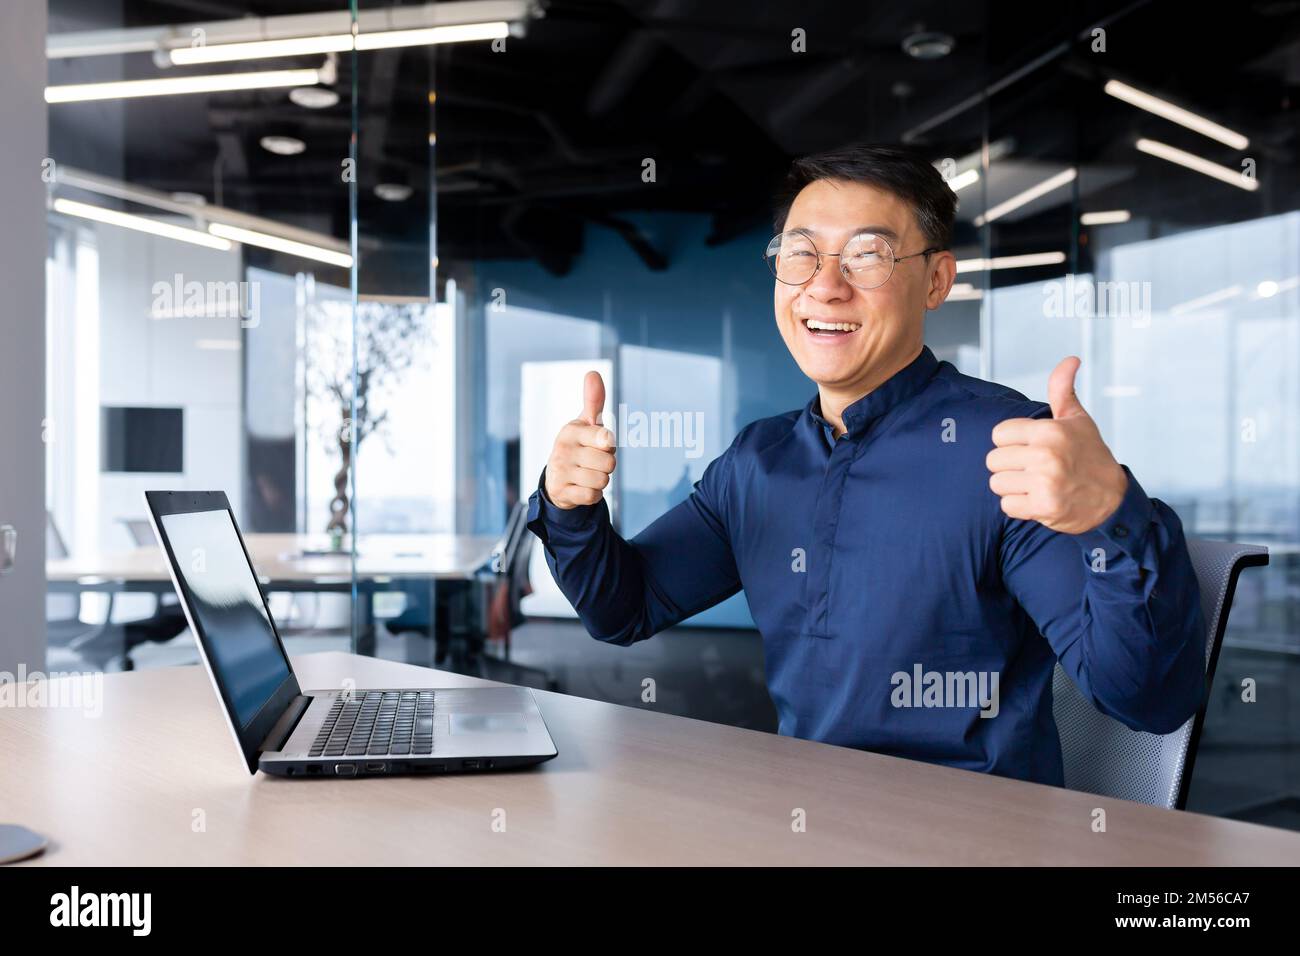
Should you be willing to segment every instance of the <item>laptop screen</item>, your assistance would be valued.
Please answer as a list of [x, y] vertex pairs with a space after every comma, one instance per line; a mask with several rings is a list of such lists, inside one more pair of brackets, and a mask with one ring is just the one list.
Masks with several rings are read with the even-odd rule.
[[203, 633], [209, 662], [230, 699], [239, 728], [245, 728], [291, 673], [267, 612], [229, 511], [221, 510], [163, 514], [160, 519], [176, 560], [175, 570], [192, 596], [190, 610]]

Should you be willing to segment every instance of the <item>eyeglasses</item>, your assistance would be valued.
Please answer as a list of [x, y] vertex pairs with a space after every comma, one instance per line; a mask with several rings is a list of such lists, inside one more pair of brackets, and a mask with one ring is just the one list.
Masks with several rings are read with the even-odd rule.
[[851, 285], [866, 290], [878, 288], [888, 281], [897, 262], [938, 252], [940, 248], [932, 247], [908, 256], [896, 256], [886, 238], [870, 233], [861, 233], [850, 238], [839, 253], [821, 253], [806, 234], [797, 231], [778, 234], [770, 240], [765, 255], [769, 269], [777, 280], [787, 285], [803, 285], [812, 279], [822, 269], [822, 256], [838, 256], [840, 272]]

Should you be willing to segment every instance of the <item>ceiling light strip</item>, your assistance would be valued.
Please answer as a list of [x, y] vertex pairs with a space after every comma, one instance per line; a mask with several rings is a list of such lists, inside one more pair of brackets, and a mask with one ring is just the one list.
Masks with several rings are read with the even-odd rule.
[[62, 198], [56, 198], [53, 202], [53, 209], [60, 213], [176, 240], [182, 241], [227, 252], [233, 246], [228, 239], [200, 231], [148, 218]]
[[212, 235], [242, 243], [285, 253], [349, 269], [354, 262], [351, 255], [269, 234], [219, 223], [209, 223], [208, 230]]
[[141, 80], [118, 81], [50, 86], [45, 89], [46, 103], [64, 103], [126, 98], [314, 85], [321, 81], [320, 71], [313, 69], [295, 69], [181, 77], [170, 77]]
[[1160, 142], [1140, 137], [1136, 143], [1136, 148], [1145, 153], [1179, 165], [1233, 186], [1252, 192], [1259, 189], [1259, 181], [1255, 178], [1244, 175], [1242, 171], [1219, 165], [1196, 155]]
[[1077, 176], [1077, 168], [1071, 167], [992, 207], [985, 213], [975, 218], [974, 224], [978, 227], [994, 221], [1042, 196], [1074, 181]]
[[1249, 139], [1244, 135], [1120, 81], [1112, 79], [1105, 84], [1104, 92], [1129, 104], [1166, 119], [1237, 150], [1245, 150], [1249, 144]]

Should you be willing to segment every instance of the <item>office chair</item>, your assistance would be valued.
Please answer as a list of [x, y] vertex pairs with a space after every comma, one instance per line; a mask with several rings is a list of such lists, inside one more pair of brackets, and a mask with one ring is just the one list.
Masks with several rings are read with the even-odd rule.
[[[391, 634], [414, 632], [432, 636], [435, 641], [435, 666], [444, 666], [455, 672], [550, 690], [558, 689], [558, 682], [542, 669], [521, 665], [509, 660], [511, 629], [524, 622], [520, 601], [528, 589], [528, 567], [534, 537], [527, 529], [527, 501], [519, 501], [512, 507], [505, 528], [484, 568], [477, 574], [470, 594], [456, 593], [445, 587], [436, 590], [431, 603], [421, 594], [408, 594], [409, 608], [384, 624]], [[485, 635], [502, 641], [505, 657], [487, 653]], [[451, 621], [458, 609], [461, 619], [472, 618], [470, 626], [455, 627]], [[474, 604], [471, 614], [462, 613], [467, 599]], [[501, 633], [492, 635], [494, 622]]]
[[[150, 642], [165, 643], [184, 631], [188, 625], [174, 595], [119, 594], [118, 586], [108, 582], [81, 586], [75, 593], [47, 595], [47, 638], [51, 646], [64, 646], [101, 671], [116, 662], [125, 670], [133, 670], [131, 651], [139, 645]], [[47, 511], [47, 553], [52, 559], [68, 558], [69, 551], [51, 513]], [[106, 594], [105, 605], [100, 621], [88, 622], [80, 620], [82, 594], [88, 592]], [[138, 548], [154, 543], [152, 531], [146, 520], [143, 524], [124, 518], [122, 523]], [[132, 598], [150, 608], [143, 613], [131, 605]]]
[[[550, 690], [559, 690], [558, 681], [542, 669], [519, 664], [509, 659], [511, 631], [526, 620], [522, 612], [522, 599], [530, 590], [528, 571], [535, 537], [527, 529], [527, 501], [519, 501], [511, 508], [505, 531], [494, 548], [485, 570], [478, 577], [480, 599], [478, 605], [479, 626], [469, 658], [473, 671], [483, 677]], [[482, 634], [501, 641], [505, 656], [487, 654], [483, 647]]]
[[[1196, 714], [1174, 733], [1158, 735], [1134, 731], [1101, 712], [1082, 694], [1058, 664], [1053, 675], [1053, 708], [1063, 753], [1066, 788], [1173, 809], [1185, 808], [1194, 759], [1208, 705], [1208, 693]], [[1199, 587], [1207, 627], [1206, 684], [1208, 689], [1214, 675], [1238, 578], [1244, 568], [1269, 564], [1268, 550], [1264, 547], [1200, 539], [1188, 539], [1187, 543]]]
[[[82, 590], [79, 586], [74, 590], [46, 594], [46, 630], [48, 647], [70, 647], [76, 652], [76, 645], [92, 642], [109, 627], [113, 606], [113, 595], [111, 591], [107, 595], [107, 607], [102, 621], [87, 621], [82, 619]], [[46, 510], [46, 552], [48, 560], [61, 560], [69, 557], [70, 552], [51, 512]]]

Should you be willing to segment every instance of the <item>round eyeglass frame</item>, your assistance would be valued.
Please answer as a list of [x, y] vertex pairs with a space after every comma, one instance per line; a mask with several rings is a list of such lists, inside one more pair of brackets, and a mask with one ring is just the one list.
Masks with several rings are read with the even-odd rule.
[[[802, 286], [813, 280], [821, 271], [824, 257], [832, 256], [840, 259], [839, 269], [846, 282], [858, 289], [871, 290], [882, 287], [889, 281], [898, 262], [943, 251], [938, 247], [930, 247], [920, 252], [902, 256], [896, 256], [891, 243], [883, 236], [873, 233], [857, 233], [847, 240], [839, 253], [825, 253], [820, 251], [813, 240], [807, 234], [800, 232], [783, 232], [772, 237], [764, 254], [764, 259], [771, 273], [776, 280], [786, 285]], [[890, 268], [884, 279], [874, 285], [866, 286], [852, 280], [842, 258], [844, 249], [851, 243], [863, 237], [868, 237], [879, 240], [889, 251], [891, 259]], [[814, 270], [806, 279], [796, 282], [789, 282], [779, 277], [775, 261], [778, 253], [772, 250], [775, 243], [779, 249], [779, 241], [784, 237], [791, 234], [799, 236], [807, 241], [817, 256], [818, 261]]]

